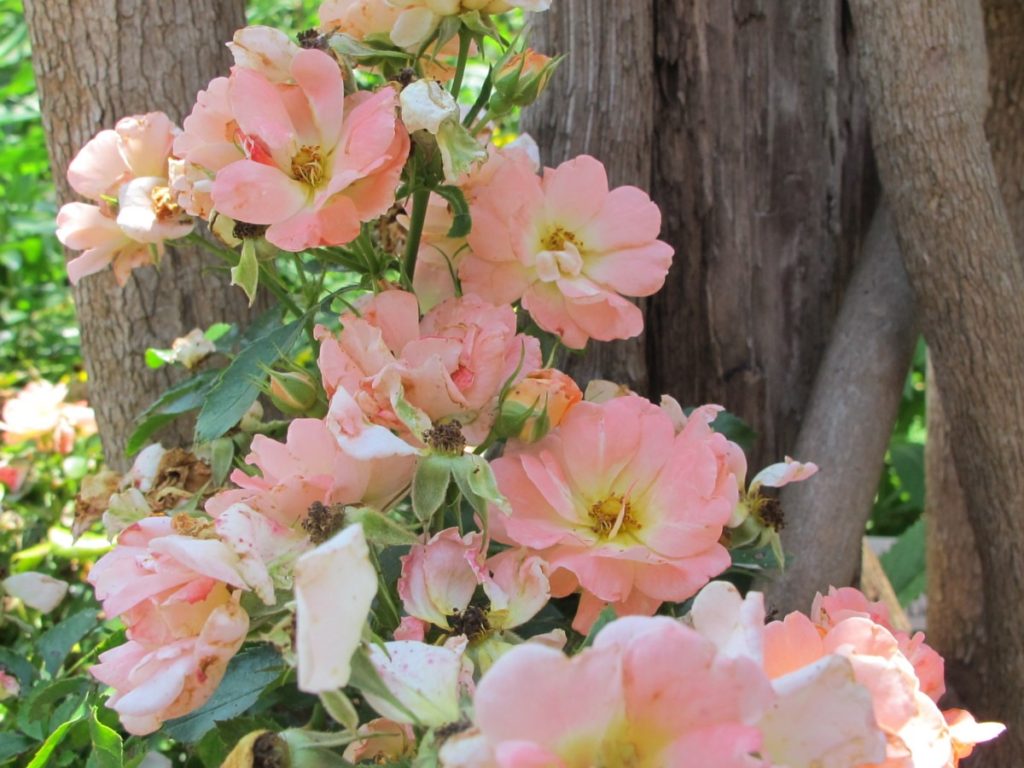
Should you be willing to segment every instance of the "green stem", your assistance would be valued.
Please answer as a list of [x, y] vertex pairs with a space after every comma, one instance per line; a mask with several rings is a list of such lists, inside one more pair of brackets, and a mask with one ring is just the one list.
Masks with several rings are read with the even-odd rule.
[[491, 112], [488, 108], [474, 127], [470, 131], [471, 135], [475, 137], [484, 129], [492, 118]]
[[462, 27], [459, 33], [459, 49], [456, 72], [452, 83], [451, 92], [457, 102], [458, 101], [463, 81], [472, 40], [471, 36], [466, 28]]
[[404, 273], [409, 286], [411, 286], [428, 206], [430, 193], [429, 187], [416, 190], [413, 194], [413, 206], [406, 246], [406, 250], [404, 262]]

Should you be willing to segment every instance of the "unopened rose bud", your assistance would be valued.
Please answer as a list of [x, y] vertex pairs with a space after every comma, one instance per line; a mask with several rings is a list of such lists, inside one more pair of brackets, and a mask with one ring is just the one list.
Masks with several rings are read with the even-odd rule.
[[272, 403], [284, 414], [290, 416], [309, 416], [317, 410], [317, 406], [322, 404], [320, 387], [311, 375], [305, 372], [293, 371], [284, 372], [272, 371], [270, 375], [269, 394]]
[[535, 102], [547, 86], [560, 61], [539, 53], [531, 49], [527, 49], [511, 58], [498, 70], [494, 81], [495, 101], [492, 105], [492, 109], [501, 112], [517, 106], [526, 106]]
[[558, 426], [572, 407], [583, 400], [583, 395], [577, 384], [566, 374], [555, 369], [544, 369], [530, 374], [510, 389], [502, 403], [498, 423], [498, 431], [501, 436], [517, 438], [525, 442], [533, 442], [540, 439], [552, 428]]
[[13, 698], [18, 696], [20, 692], [20, 684], [17, 679], [2, 668], [0, 668], [0, 702], [9, 698]]

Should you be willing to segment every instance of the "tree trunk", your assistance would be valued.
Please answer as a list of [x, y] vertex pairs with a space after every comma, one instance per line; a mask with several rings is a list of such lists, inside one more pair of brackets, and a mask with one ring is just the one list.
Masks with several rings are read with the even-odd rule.
[[538, 138], [547, 165], [587, 151], [608, 163], [612, 182], [650, 189], [664, 216], [662, 237], [677, 249], [665, 290], [645, 302], [647, 332], [641, 341], [599, 346], [587, 354], [583, 374], [622, 379], [649, 395], [672, 394], [687, 405], [718, 401], [752, 425], [761, 436], [752, 456], [753, 469], [792, 450], [820, 360], [876, 200], [866, 135], [866, 111], [858, 94], [856, 64], [848, 49], [849, 27], [839, 0], [778, 3], [663, 0], [611, 3], [600, 0], [563, 0], [537, 19], [536, 48], [570, 53], [541, 104], [524, 117], [526, 128]]
[[825, 468], [813, 481], [786, 486], [780, 495], [786, 524], [781, 536], [786, 551], [795, 555], [784, 571], [760, 584], [771, 607], [782, 614], [809, 608], [809, 595], [826, 591], [830, 585], [854, 584], [861, 569], [863, 533], [872, 508], [917, 337], [911, 293], [887, 210], [882, 206], [876, 214], [861, 261], [851, 278], [828, 350], [818, 372], [796, 448], [797, 455], [812, 457]]
[[936, 381], [949, 422], [950, 441], [982, 563], [986, 634], [991, 639], [985, 658], [987, 672], [982, 701], [972, 703], [978, 715], [1007, 722], [1008, 733], [978, 757], [978, 765], [1018, 766], [1024, 764], [1024, 661], [1024, 573], [1019, 565], [1024, 547], [1024, 395], [1016, 376], [1024, 367], [1024, 265], [1019, 258], [984, 130], [985, 87], [978, 74], [979, 5], [955, 0], [905, 0], [899, 4], [877, 0], [851, 0], [857, 26], [879, 168], [932, 359]]
[[[980, 662], [985, 658], [981, 565], [950, 447], [949, 429], [933, 379], [928, 377], [928, 441], [926, 452], [928, 535], [928, 619], [929, 641], [944, 655], [950, 688], [957, 700], [969, 703], [980, 700], [985, 685]], [[1024, 102], [1024, 5], [1016, 0], [985, 0], [983, 4], [988, 60], [978, 65], [988, 68], [988, 92], [990, 99], [985, 127], [1004, 202], [1016, 240], [1018, 255], [1024, 259], [1024, 136], [1020, 130], [1020, 107]]]
[[[25, 11], [33, 46], [33, 55], [44, 124], [60, 203], [75, 199], [63, 173], [73, 156], [99, 130], [112, 127], [120, 117], [162, 109], [178, 122], [191, 109], [195, 96], [215, 75], [226, 73], [231, 59], [224, 44], [244, 22], [244, 0], [192, 0], [187, 3], [169, 3], [158, 0], [25, 0]], [[167, 347], [173, 339], [196, 327], [204, 328], [217, 321], [244, 322], [250, 314], [242, 291], [231, 289], [225, 272], [210, 270], [211, 263], [192, 248], [169, 253], [159, 267], [135, 270], [124, 289], [117, 287], [110, 271], [85, 278], [74, 290], [92, 404], [96, 412], [107, 460], [114, 468], [125, 468], [124, 446], [137, 415], [172, 382], [173, 372], [147, 370], [142, 358], [147, 347]], [[165, 436], [165, 442], [189, 442], [188, 430], [181, 427]]]

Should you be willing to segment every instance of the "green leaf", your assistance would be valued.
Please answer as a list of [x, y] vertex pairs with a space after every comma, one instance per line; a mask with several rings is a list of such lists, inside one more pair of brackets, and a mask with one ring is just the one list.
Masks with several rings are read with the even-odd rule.
[[84, 718], [84, 712], [78, 715], [74, 718], [63, 723], [54, 730], [43, 743], [26, 768], [43, 768], [48, 764], [53, 752], [62, 741], [70, 729], [78, 723]]
[[123, 745], [122, 738], [116, 731], [99, 721], [97, 708], [93, 706], [89, 724], [89, 728], [93, 749], [89, 761], [90, 768], [123, 768]]
[[512, 512], [506, 499], [498, 488], [491, 466], [481, 455], [468, 454], [455, 464], [452, 473], [460, 489], [480, 518], [486, 531], [490, 505], [507, 514]]
[[355, 732], [359, 725], [359, 715], [354, 705], [346, 694], [340, 690], [322, 693], [318, 697], [329, 716], [348, 731]]
[[235, 442], [229, 438], [218, 438], [210, 443], [211, 471], [211, 483], [215, 488], [223, 485], [232, 467], [235, 451]]
[[249, 300], [249, 307], [253, 305], [257, 292], [259, 280], [259, 264], [256, 253], [255, 240], [247, 238], [243, 241], [239, 263], [231, 269], [232, 285], [239, 285], [246, 294]]
[[44, 633], [37, 642], [37, 648], [50, 675], [55, 675], [73, 647], [92, 630], [97, 626], [97, 611], [93, 609], [86, 609], [70, 616]]
[[302, 328], [302, 321], [295, 321], [273, 331], [244, 348], [229, 366], [221, 371], [204, 401], [196, 424], [195, 439], [197, 443], [209, 442], [220, 437], [237, 424], [260, 395], [260, 386], [267, 377], [267, 372], [280, 357], [286, 354], [294, 344]]
[[721, 411], [711, 426], [714, 431], [724, 434], [729, 440], [739, 445], [744, 451], [749, 453], [758, 435], [752, 427], [739, 417], [727, 411]]
[[0, 761], [5, 761], [26, 751], [38, 742], [34, 739], [22, 734], [15, 732], [0, 732]]
[[0, 668], [13, 675], [18, 681], [23, 692], [29, 690], [36, 673], [32, 666], [26, 659], [7, 648], [0, 648]]
[[175, 354], [173, 350], [165, 349], [147, 348], [144, 359], [147, 367], [154, 369], [159, 369], [165, 365], [173, 362], [175, 358]]
[[889, 451], [891, 464], [899, 478], [901, 490], [909, 495], [909, 503], [916, 509], [922, 510], [924, 507], [925, 495], [924, 444], [906, 441], [894, 441], [891, 445]]
[[398, 62], [405, 62], [410, 61], [412, 57], [408, 53], [392, 47], [379, 47], [361, 42], [347, 35], [341, 34], [333, 34], [330, 39], [330, 47], [336, 52], [343, 56], [362, 61], [368, 64], [379, 63], [389, 59]]
[[371, 542], [384, 547], [413, 545], [419, 542], [418, 537], [395, 521], [375, 509], [367, 507], [350, 508], [345, 511], [346, 520], [350, 523], [358, 523], [362, 525], [366, 539]]
[[434, 191], [445, 199], [453, 216], [453, 223], [446, 237], [457, 238], [464, 237], [470, 233], [472, 226], [472, 221], [469, 211], [469, 207], [463, 192], [458, 187], [447, 185], [438, 186]]
[[733, 567], [745, 570], [774, 570], [779, 568], [779, 562], [773, 549], [771, 545], [755, 548], [743, 548], [731, 550], [730, 554]]
[[161, 733], [171, 738], [187, 743], [195, 743], [219, 722], [229, 720], [243, 713], [255, 703], [261, 694], [281, 673], [284, 667], [281, 657], [271, 646], [263, 644], [245, 649], [231, 660], [223, 680], [211, 698], [203, 707], [189, 714], [165, 723]]
[[591, 646], [602, 629], [617, 618], [617, 614], [612, 606], [606, 606], [599, 614], [579, 649], [582, 650]]
[[[83, 677], [68, 677], [47, 683], [39, 683], [27, 696], [25, 704], [19, 712], [19, 719], [24, 731], [40, 738], [46, 733], [48, 724], [52, 722], [62, 722], [70, 717], [85, 698], [90, 687], [89, 681]], [[30, 726], [39, 726], [38, 731]]]
[[208, 341], [217, 342], [234, 328], [232, 324], [220, 322], [222, 323], [213, 323], [203, 334]]
[[920, 518], [902, 534], [888, 551], [880, 557], [881, 563], [896, 593], [901, 605], [906, 606], [923, 594], [926, 584], [926, 557], [925, 553], [926, 527], [924, 520]]
[[208, 392], [215, 382], [218, 371], [204, 371], [170, 388], [155, 402], [138, 417], [136, 428], [127, 441], [124, 454], [132, 456], [144, 447], [153, 433], [182, 414], [200, 407], [203, 403]]
[[419, 462], [412, 484], [412, 504], [415, 515], [422, 523], [427, 524], [444, 503], [449, 485], [453, 467], [459, 463], [459, 459], [438, 455], [429, 455]]

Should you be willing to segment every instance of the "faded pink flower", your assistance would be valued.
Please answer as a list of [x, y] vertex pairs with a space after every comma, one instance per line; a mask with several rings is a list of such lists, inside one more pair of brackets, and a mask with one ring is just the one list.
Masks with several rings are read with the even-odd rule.
[[0, 428], [6, 444], [12, 445], [32, 440], [42, 449], [55, 451], [65, 455], [71, 453], [76, 439], [95, 434], [96, 424], [93, 412], [84, 402], [66, 402], [68, 390], [64, 384], [53, 384], [44, 380], [37, 380], [28, 384], [13, 397], [6, 401], [0, 414]]
[[144, 735], [157, 731], [165, 720], [182, 716], [202, 706], [214, 692], [222, 679], [228, 663], [245, 640], [249, 623], [247, 613], [238, 605], [237, 594], [232, 599], [222, 587], [194, 605], [196, 615], [205, 612], [202, 621], [168, 622], [165, 628], [176, 631], [150, 643], [132, 640], [100, 655], [99, 662], [90, 669], [94, 677], [116, 690], [106, 704], [119, 713], [122, 724], [130, 734]]
[[27, 606], [42, 613], [48, 613], [55, 609], [63, 600], [70, 585], [64, 581], [36, 571], [27, 571], [10, 575], [0, 583], [7, 594], [18, 599]]
[[552, 595], [564, 596], [582, 587], [583, 595], [573, 627], [585, 633], [606, 603], [622, 614], [652, 614], [663, 601], [681, 601], [695, 594], [709, 579], [727, 568], [731, 558], [718, 541], [737, 498], [737, 488], [725, 461], [730, 445], [725, 437], [710, 430], [716, 411], [712, 406], [696, 410], [678, 436], [668, 415], [644, 399], [630, 395], [601, 404], [581, 402], [572, 408], [560, 426], [532, 445], [510, 444], [504, 456], [492, 463], [499, 488], [511, 504], [511, 515], [492, 512], [491, 525], [495, 539], [534, 549], [550, 566]]
[[[284, 250], [298, 251], [315, 246], [347, 244], [359, 234], [361, 223], [381, 215], [394, 201], [394, 194], [409, 148], [409, 138], [396, 116], [396, 93], [387, 87], [375, 93], [361, 92], [345, 98], [342, 74], [335, 59], [320, 50], [300, 50], [290, 59], [289, 72], [294, 84], [274, 81], [264, 72], [236, 65], [226, 88], [231, 115], [238, 127], [236, 137], [246, 156], [216, 170], [211, 196], [217, 211], [239, 221], [268, 227], [265, 238]], [[222, 125], [223, 103], [211, 110], [209, 127], [203, 124], [218, 148], [224, 145], [216, 126]], [[190, 141], [187, 158], [196, 150]]]
[[153, 262], [153, 254], [161, 256], [165, 241], [183, 237], [193, 230], [193, 222], [178, 205], [169, 187], [168, 166], [173, 138], [177, 129], [165, 114], [157, 112], [121, 119], [113, 130], [104, 130], [84, 146], [68, 167], [68, 180], [77, 193], [99, 204], [69, 203], [62, 207], [57, 216], [57, 237], [66, 247], [84, 252], [68, 263], [68, 274], [73, 284], [112, 263], [116, 280], [123, 286], [131, 269]]
[[503, 13], [515, 8], [536, 11], [548, 10], [551, 0], [387, 0], [391, 5], [402, 10], [395, 22], [390, 36], [394, 43], [401, 47], [418, 47], [430, 38], [440, 25], [444, 17], [475, 11], [486, 13]]
[[[402, 560], [402, 573], [397, 587], [404, 608], [412, 617], [434, 625], [453, 634], [466, 634], [470, 640], [476, 641], [492, 632], [512, 629], [528, 621], [542, 609], [551, 596], [544, 561], [523, 550], [507, 550], [484, 561], [483, 536], [475, 532], [461, 536], [457, 528], [449, 528], [435, 535], [428, 543], [414, 546]], [[481, 587], [488, 600], [487, 608], [470, 605], [477, 587]]]
[[356, 524], [348, 527], [318, 547], [300, 557], [295, 566], [296, 625], [296, 648], [298, 660], [298, 683], [301, 690], [318, 693], [336, 690], [346, 685], [349, 679], [351, 658], [359, 646], [372, 601], [377, 591], [377, 574], [369, 558], [369, 550], [361, 525]]
[[448, 768], [520, 768], [527, 767], [589, 768], [596, 765], [632, 765], [641, 768], [671, 768], [689, 766], [708, 768], [754, 768], [765, 763], [753, 755], [762, 743], [756, 724], [770, 703], [773, 695], [759, 666], [749, 658], [725, 656], [697, 632], [672, 619], [631, 617], [613, 622], [600, 632], [593, 646], [572, 657], [539, 644], [527, 643], [508, 651], [482, 678], [474, 695], [475, 730], [448, 740], [440, 751], [441, 763]]
[[350, 412], [343, 421], [328, 415], [327, 419], [295, 419], [289, 426], [287, 440], [283, 443], [261, 435], [255, 435], [246, 461], [260, 470], [260, 475], [250, 475], [237, 469], [230, 479], [240, 488], [222, 491], [206, 503], [206, 511], [216, 518], [234, 504], [240, 503], [286, 527], [293, 527], [306, 518], [311, 505], [318, 503], [326, 506], [363, 504], [383, 508], [408, 486], [415, 468], [415, 450], [396, 438], [376, 444], [381, 453], [373, 455], [373, 446], [355, 440], [351, 430], [361, 427], [361, 422], [352, 421]]
[[657, 239], [661, 224], [661, 213], [645, 192], [631, 186], [610, 190], [604, 166], [592, 157], [582, 156], [545, 171], [543, 178], [512, 173], [499, 179], [471, 205], [473, 227], [468, 239], [472, 251], [460, 263], [459, 274], [465, 290], [499, 304], [520, 300], [540, 327], [557, 335], [570, 348], [582, 348], [591, 337], [603, 341], [634, 337], [643, 330], [642, 313], [624, 297], [650, 296], [662, 287], [672, 260], [673, 248]]
[[320, 29], [324, 34], [340, 33], [361, 41], [371, 36], [388, 36], [401, 13], [399, 9], [391, 5], [385, 0], [327, 0], [319, 6]]
[[498, 396], [504, 384], [541, 365], [538, 340], [516, 333], [516, 315], [510, 307], [495, 307], [472, 295], [450, 300], [432, 310], [420, 321], [415, 295], [393, 289], [372, 297], [359, 307], [361, 315], [347, 314], [342, 317], [342, 331], [335, 337], [322, 327], [316, 333], [321, 342], [319, 363], [329, 395], [342, 388], [350, 393], [371, 421], [398, 429], [404, 428], [394, 409], [399, 395], [433, 421], [458, 419], [468, 440], [472, 445], [484, 441], [497, 415]]
[[368, 647], [370, 660], [385, 686], [399, 704], [368, 691], [363, 692], [367, 701], [378, 713], [395, 722], [437, 727], [459, 721], [461, 714], [460, 701], [464, 695], [473, 689], [472, 664], [464, 654], [467, 643], [465, 638], [450, 638], [442, 647], [413, 641], [394, 641]]
[[191, 214], [208, 220], [213, 212], [213, 181], [217, 171], [246, 157], [243, 147], [244, 137], [232, 112], [229, 95], [230, 81], [225, 77], [218, 77], [210, 82], [206, 90], [200, 91], [191, 113], [183, 122], [183, 130], [174, 141], [174, 152], [181, 160], [171, 165], [171, 186], [178, 196], [178, 205]]

